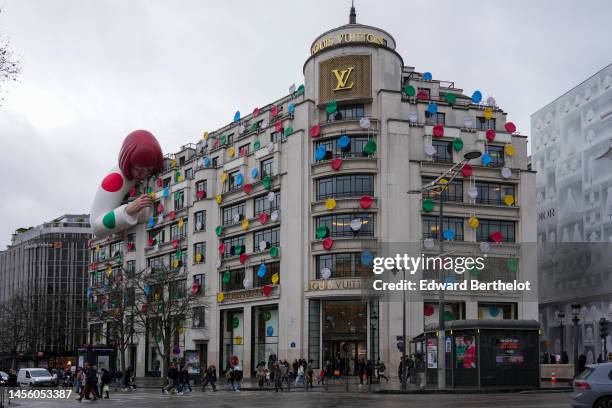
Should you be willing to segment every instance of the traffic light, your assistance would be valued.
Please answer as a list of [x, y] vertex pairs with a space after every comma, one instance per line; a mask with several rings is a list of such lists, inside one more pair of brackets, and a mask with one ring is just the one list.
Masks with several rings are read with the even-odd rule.
[[609, 322], [604, 318], [602, 317], [599, 321], [600, 336], [605, 339], [608, 335], [608, 326]]

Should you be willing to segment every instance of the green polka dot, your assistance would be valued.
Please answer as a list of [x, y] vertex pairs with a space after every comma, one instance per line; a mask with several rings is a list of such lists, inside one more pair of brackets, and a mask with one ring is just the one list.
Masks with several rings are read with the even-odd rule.
[[114, 229], [116, 225], [116, 221], [114, 211], [110, 211], [104, 216], [102, 221], [104, 226], [108, 229]]

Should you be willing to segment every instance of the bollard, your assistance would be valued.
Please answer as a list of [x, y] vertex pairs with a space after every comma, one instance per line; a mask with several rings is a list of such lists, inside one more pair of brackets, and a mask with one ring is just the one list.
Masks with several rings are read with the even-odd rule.
[[557, 383], [557, 377], [555, 372], [553, 371], [551, 374], [551, 384], [556, 385]]

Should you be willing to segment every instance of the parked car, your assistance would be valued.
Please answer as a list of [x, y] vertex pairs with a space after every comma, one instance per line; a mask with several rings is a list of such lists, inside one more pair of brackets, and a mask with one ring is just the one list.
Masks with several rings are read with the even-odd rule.
[[612, 407], [612, 363], [603, 363], [599, 364], [588, 365], [585, 369], [574, 381], [574, 393], [572, 396], [572, 406], [575, 408], [607, 408]]
[[56, 386], [57, 384], [50, 372], [46, 369], [42, 368], [23, 368], [19, 370], [17, 377], [17, 381], [19, 386]]
[[8, 381], [9, 377], [8, 373], [4, 372], [5, 371], [0, 371], [0, 386], [4, 386], [8, 385]]

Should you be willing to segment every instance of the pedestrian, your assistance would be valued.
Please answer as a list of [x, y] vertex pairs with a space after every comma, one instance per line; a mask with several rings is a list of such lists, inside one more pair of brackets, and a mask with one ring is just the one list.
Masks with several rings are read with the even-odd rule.
[[100, 389], [98, 385], [101, 381], [101, 371], [98, 371], [97, 367], [95, 364], [93, 367], [96, 373], [96, 377], [94, 390], [98, 399], [102, 398], [101, 397]]
[[357, 364], [356, 370], [359, 377], [359, 387], [362, 387], [363, 385], [364, 378], [366, 374], [366, 370], [365, 363], [363, 358], [359, 359], [358, 359], [356, 364]]
[[233, 388], [235, 392], [240, 392], [240, 388], [243, 375], [240, 365], [238, 365], [233, 368], [234, 373], [233, 384]]
[[189, 366], [188, 365], [184, 365], [180, 373], [180, 393], [182, 396], [187, 387], [189, 390], [189, 392], [193, 392], [192, 388], [190, 384]]
[[87, 362], [85, 372], [85, 386], [77, 399], [80, 403], [84, 397], [89, 397], [89, 393], [93, 393], [93, 401], [97, 400], [97, 397], [95, 389], [97, 384], [97, 373], [94, 367], [89, 363]]
[[569, 357], [566, 351], [562, 351], [561, 356], [561, 364], [568, 364], [569, 362]]
[[204, 381], [202, 389], [203, 393], [204, 392], [207, 385], [209, 384], [213, 387], [213, 391], [216, 391], [216, 386], [215, 384], [217, 379], [216, 368], [213, 364], [206, 369], [206, 371], [204, 377]]
[[122, 383], [122, 380], [123, 374], [121, 370], [118, 370], [114, 372], [113, 380], [114, 386], [114, 391], [117, 392]]
[[179, 386], [179, 372], [174, 362], [173, 361], [167, 371], [168, 386], [162, 388], [162, 394], [166, 394], [170, 392], [174, 393], [178, 390]]
[[367, 360], [366, 365], [366, 370], [367, 382], [368, 386], [372, 385], [373, 376], [374, 372], [374, 367], [371, 361], [372, 360]]
[[102, 368], [101, 383], [101, 390], [100, 394], [103, 395], [105, 392], [106, 396], [105, 399], [109, 399], [109, 391], [111, 380], [111, 376], [109, 372], [106, 368]]
[[304, 368], [302, 364], [300, 363], [298, 363], [296, 370], [296, 378], [294, 384], [297, 388], [298, 384], [298, 383], [302, 383], [302, 385], [305, 385], [304, 378]]
[[409, 383], [411, 376], [414, 380], [415, 376], [412, 374], [414, 374], [416, 370], [416, 365], [415, 358], [417, 358], [413, 355], [410, 355], [408, 358], [406, 365], [407, 365], [406, 374], [407, 378], [406, 379], [406, 383]]
[[265, 364], [262, 360], [257, 366], [256, 371], [257, 378], [258, 380], [258, 384], [259, 388], [263, 388], [266, 379]]
[[550, 364], [556, 364], [556, 361], [554, 353], [551, 353], [550, 356]]
[[586, 367], [586, 363], [587, 359], [585, 355], [584, 354], [580, 354], [580, 355], [578, 358], [578, 372], [579, 374], [583, 372], [584, 371]]
[[129, 365], [123, 374], [124, 391], [131, 391], [132, 389], [131, 385], [132, 369]]
[[387, 383], [389, 382], [389, 378], [385, 375], [386, 367], [383, 361], [378, 360], [377, 366], [378, 364], [377, 377], [377, 378], [380, 383], [380, 379], [383, 378], [385, 379]]
[[75, 378], [75, 393], [80, 394], [84, 385], [84, 372], [82, 368], [81, 367], [77, 367]]
[[283, 373], [281, 369], [281, 363], [275, 361], [272, 366], [272, 373], [271, 378], [272, 376], [274, 378], [275, 390], [276, 393], [280, 389], [281, 393], [283, 390], [282, 384], [283, 382]]

